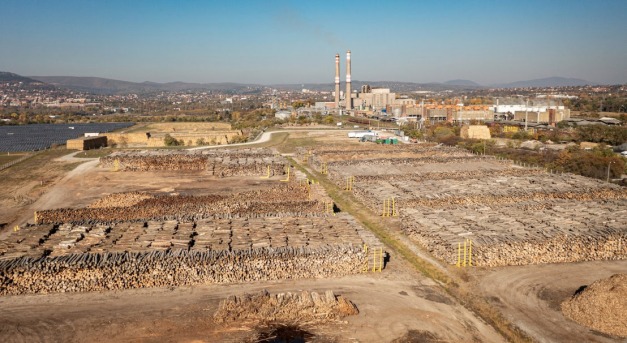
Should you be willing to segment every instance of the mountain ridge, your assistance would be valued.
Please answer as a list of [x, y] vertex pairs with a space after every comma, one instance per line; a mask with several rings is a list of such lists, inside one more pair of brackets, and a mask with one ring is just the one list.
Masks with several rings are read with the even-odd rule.
[[[332, 91], [333, 82], [324, 83], [272, 84], [265, 85], [252, 83], [223, 82], [215, 83], [196, 83], [177, 81], [160, 83], [151, 81], [135, 82], [97, 77], [73, 76], [31, 76], [25, 77], [11, 72], [0, 72], [0, 82], [22, 82], [33, 84], [54, 86], [79, 91], [101, 94], [146, 93], [168, 91], [203, 90], [214, 91], [229, 91], [244, 92], [248, 90], [254, 91], [266, 87], [271, 88], [298, 90], [303, 89]], [[396, 92], [408, 92], [418, 90], [424, 90], [439, 91], [451, 89], [458, 90], [484, 88], [517, 88], [542, 87], [581, 86], [598, 84], [582, 79], [558, 77], [548, 77], [550, 78], [535, 79], [485, 86], [470, 80], [456, 79], [443, 82], [429, 82], [425, 83], [394, 81], [363, 81], [353, 80], [353, 88], [357, 89], [366, 84], [376, 88], [388, 88]]]

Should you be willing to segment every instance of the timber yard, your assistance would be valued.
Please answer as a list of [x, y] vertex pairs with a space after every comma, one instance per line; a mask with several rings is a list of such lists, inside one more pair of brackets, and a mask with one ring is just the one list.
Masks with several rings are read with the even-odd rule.
[[[37, 200], [14, 205], [0, 245], [1, 335], [10, 340], [91, 340], [117, 341], [130, 339], [161, 340], [253, 341], [288, 330], [314, 341], [498, 341], [525, 339], [612, 341], [611, 331], [620, 334], [620, 324], [607, 319], [590, 320], [594, 331], [564, 315], [560, 305], [582, 286], [625, 270], [627, 253], [626, 211], [627, 191], [621, 186], [576, 175], [558, 173], [437, 143], [375, 144], [348, 138], [346, 129], [322, 128], [267, 131], [256, 145], [195, 149], [119, 149], [98, 158], [81, 158], [68, 151], [49, 160], [50, 166], [73, 166], [42, 188]], [[21, 167], [19, 163], [1, 172], [8, 175]], [[64, 330], [48, 330], [52, 324]]]

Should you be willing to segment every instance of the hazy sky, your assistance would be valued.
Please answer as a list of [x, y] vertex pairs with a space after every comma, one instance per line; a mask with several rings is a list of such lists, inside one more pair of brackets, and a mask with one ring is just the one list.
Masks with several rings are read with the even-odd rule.
[[333, 82], [335, 53], [341, 53], [341, 73], [344, 80], [346, 49], [352, 50], [352, 80], [384, 81], [439, 82], [455, 79], [468, 79], [483, 84], [488, 84], [557, 76], [580, 78], [599, 83], [627, 83], [627, 0], [599, 0], [389, 1], [320, 1], [252, 1], [66, 0], [0, 0], [0, 71], [9, 71], [24, 75], [52, 75], [95, 76], [133, 81], [156, 81], [282, 83]]

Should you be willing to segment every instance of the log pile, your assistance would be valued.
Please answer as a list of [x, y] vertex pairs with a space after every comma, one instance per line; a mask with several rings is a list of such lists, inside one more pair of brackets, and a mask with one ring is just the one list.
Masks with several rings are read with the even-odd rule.
[[[627, 189], [600, 181], [568, 174], [554, 175], [540, 169], [515, 167], [511, 162], [483, 156], [465, 155], [454, 148], [429, 147], [411, 150], [386, 150], [397, 156], [380, 157], [383, 151], [375, 147], [373, 152], [365, 152], [363, 146], [342, 148], [315, 149], [309, 157], [310, 165], [319, 170], [324, 163], [328, 172], [326, 176], [339, 187], [344, 189], [348, 176], [355, 176], [351, 192], [362, 203], [376, 213], [383, 213], [384, 200], [394, 199], [404, 233], [437, 257], [450, 263], [456, 263], [458, 244], [470, 239], [473, 243], [473, 265], [493, 266], [600, 260], [627, 259], [627, 240], [625, 228], [627, 212], [618, 210], [627, 205]], [[359, 154], [368, 155], [364, 160], [359, 158]]]
[[79, 292], [156, 287], [173, 287], [187, 285], [262, 281], [285, 279], [331, 277], [359, 273], [368, 259], [361, 246], [337, 245], [314, 249], [305, 247], [261, 248], [235, 251], [193, 250], [180, 249], [137, 252], [123, 252], [89, 253], [35, 258], [23, 257], [0, 261], [0, 295], [9, 295], [62, 292]]
[[349, 215], [341, 213], [335, 216], [320, 217], [252, 218], [201, 220], [193, 222], [165, 221], [127, 222], [111, 225], [83, 225], [71, 224], [26, 226], [3, 241], [3, 249], [0, 255], [0, 294], [15, 294], [107, 290], [149, 287], [164, 287], [210, 283], [222, 283], [299, 278], [339, 276], [361, 272], [369, 259], [363, 248], [364, 244], [375, 247], [381, 243]]
[[627, 221], [627, 214], [616, 212], [616, 208], [624, 206], [625, 200], [574, 201], [569, 200], [555, 200], [539, 215], [535, 209], [524, 209], [522, 205], [514, 208], [509, 206], [491, 208], [483, 206], [457, 207], [447, 210], [439, 209], [401, 208], [403, 231], [410, 237], [440, 259], [456, 264], [458, 243], [463, 243], [466, 238], [473, 240], [473, 264], [483, 266], [519, 265], [583, 261], [627, 259], [627, 234], [623, 223]]
[[[114, 196], [112, 200], [102, 200], [97, 207], [44, 210], [36, 212], [37, 224], [50, 223], [54, 224], [65, 223], [113, 223], [125, 221], [166, 220], [185, 220], [189, 221], [206, 218], [261, 217], [284, 216], [317, 216], [325, 214], [325, 206], [323, 202], [311, 197], [308, 186], [290, 182], [290, 183], [278, 185], [268, 189], [223, 195], [190, 196], [186, 195], [155, 195], [136, 202], [138, 193], [124, 193]], [[132, 204], [132, 206], [117, 206], [105, 207], [116, 203], [125, 204]]]
[[285, 174], [287, 162], [283, 157], [275, 155], [270, 149], [239, 149], [237, 150], [221, 150], [193, 151], [179, 150], [175, 151], [167, 150], [119, 152], [100, 158], [100, 166], [122, 171], [203, 171], [218, 177], [267, 175], [269, 167], [270, 176]]
[[357, 307], [349, 300], [341, 296], [336, 296], [331, 290], [323, 293], [304, 291], [296, 293], [287, 292], [285, 293], [271, 294], [266, 290], [255, 293], [238, 296], [232, 296], [220, 302], [218, 310], [214, 313], [213, 318], [216, 323], [225, 324], [248, 322], [259, 324], [277, 323], [288, 324], [320, 324], [341, 319], [350, 315], [355, 315], [359, 313]]
[[127, 207], [136, 205], [141, 202], [148, 199], [155, 197], [145, 192], [125, 192], [123, 193], [117, 193], [108, 195], [96, 201], [89, 205], [90, 208], [98, 208], [121, 207]]
[[487, 177], [510, 177], [533, 176], [541, 175], [547, 172], [541, 169], [506, 168], [508, 169], [488, 170], [458, 171], [459, 172], [433, 172], [417, 174], [389, 175], [390, 174], [372, 175], [361, 175], [355, 176], [355, 182], [371, 183], [385, 181], [408, 181], [419, 182], [443, 180], [449, 181], [453, 181], [473, 179], [483, 179]]
[[441, 198], [433, 199], [417, 198], [419, 199], [409, 199], [402, 202], [404, 206], [409, 207], [446, 208], [479, 205], [493, 207], [499, 207], [508, 204], [531, 201], [536, 202], [544, 202], [564, 199], [578, 201], [607, 200], [623, 200], [627, 199], [627, 189], [603, 188], [589, 188], [583, 187], [576, 190], [561, 192], [527, 192], [524, 190], [509, 190], [501, 194], [484, 194], [460, 196], [446, 196]]

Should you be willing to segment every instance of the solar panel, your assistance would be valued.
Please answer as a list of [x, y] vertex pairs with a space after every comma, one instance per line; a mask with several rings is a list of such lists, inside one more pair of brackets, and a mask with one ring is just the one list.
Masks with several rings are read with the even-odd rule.
[[48, 148], [54, 144], [65, 144], [68, 139], [83, 137], [85, 133], [92, 132], [109, 132], [115, 130], [132, 126], [135, 123], [128, 123], [81, 123], [59, 124], [39, 124], [12, 126], [0, 126], [0, 152], [15, 152], [40, 150]]

